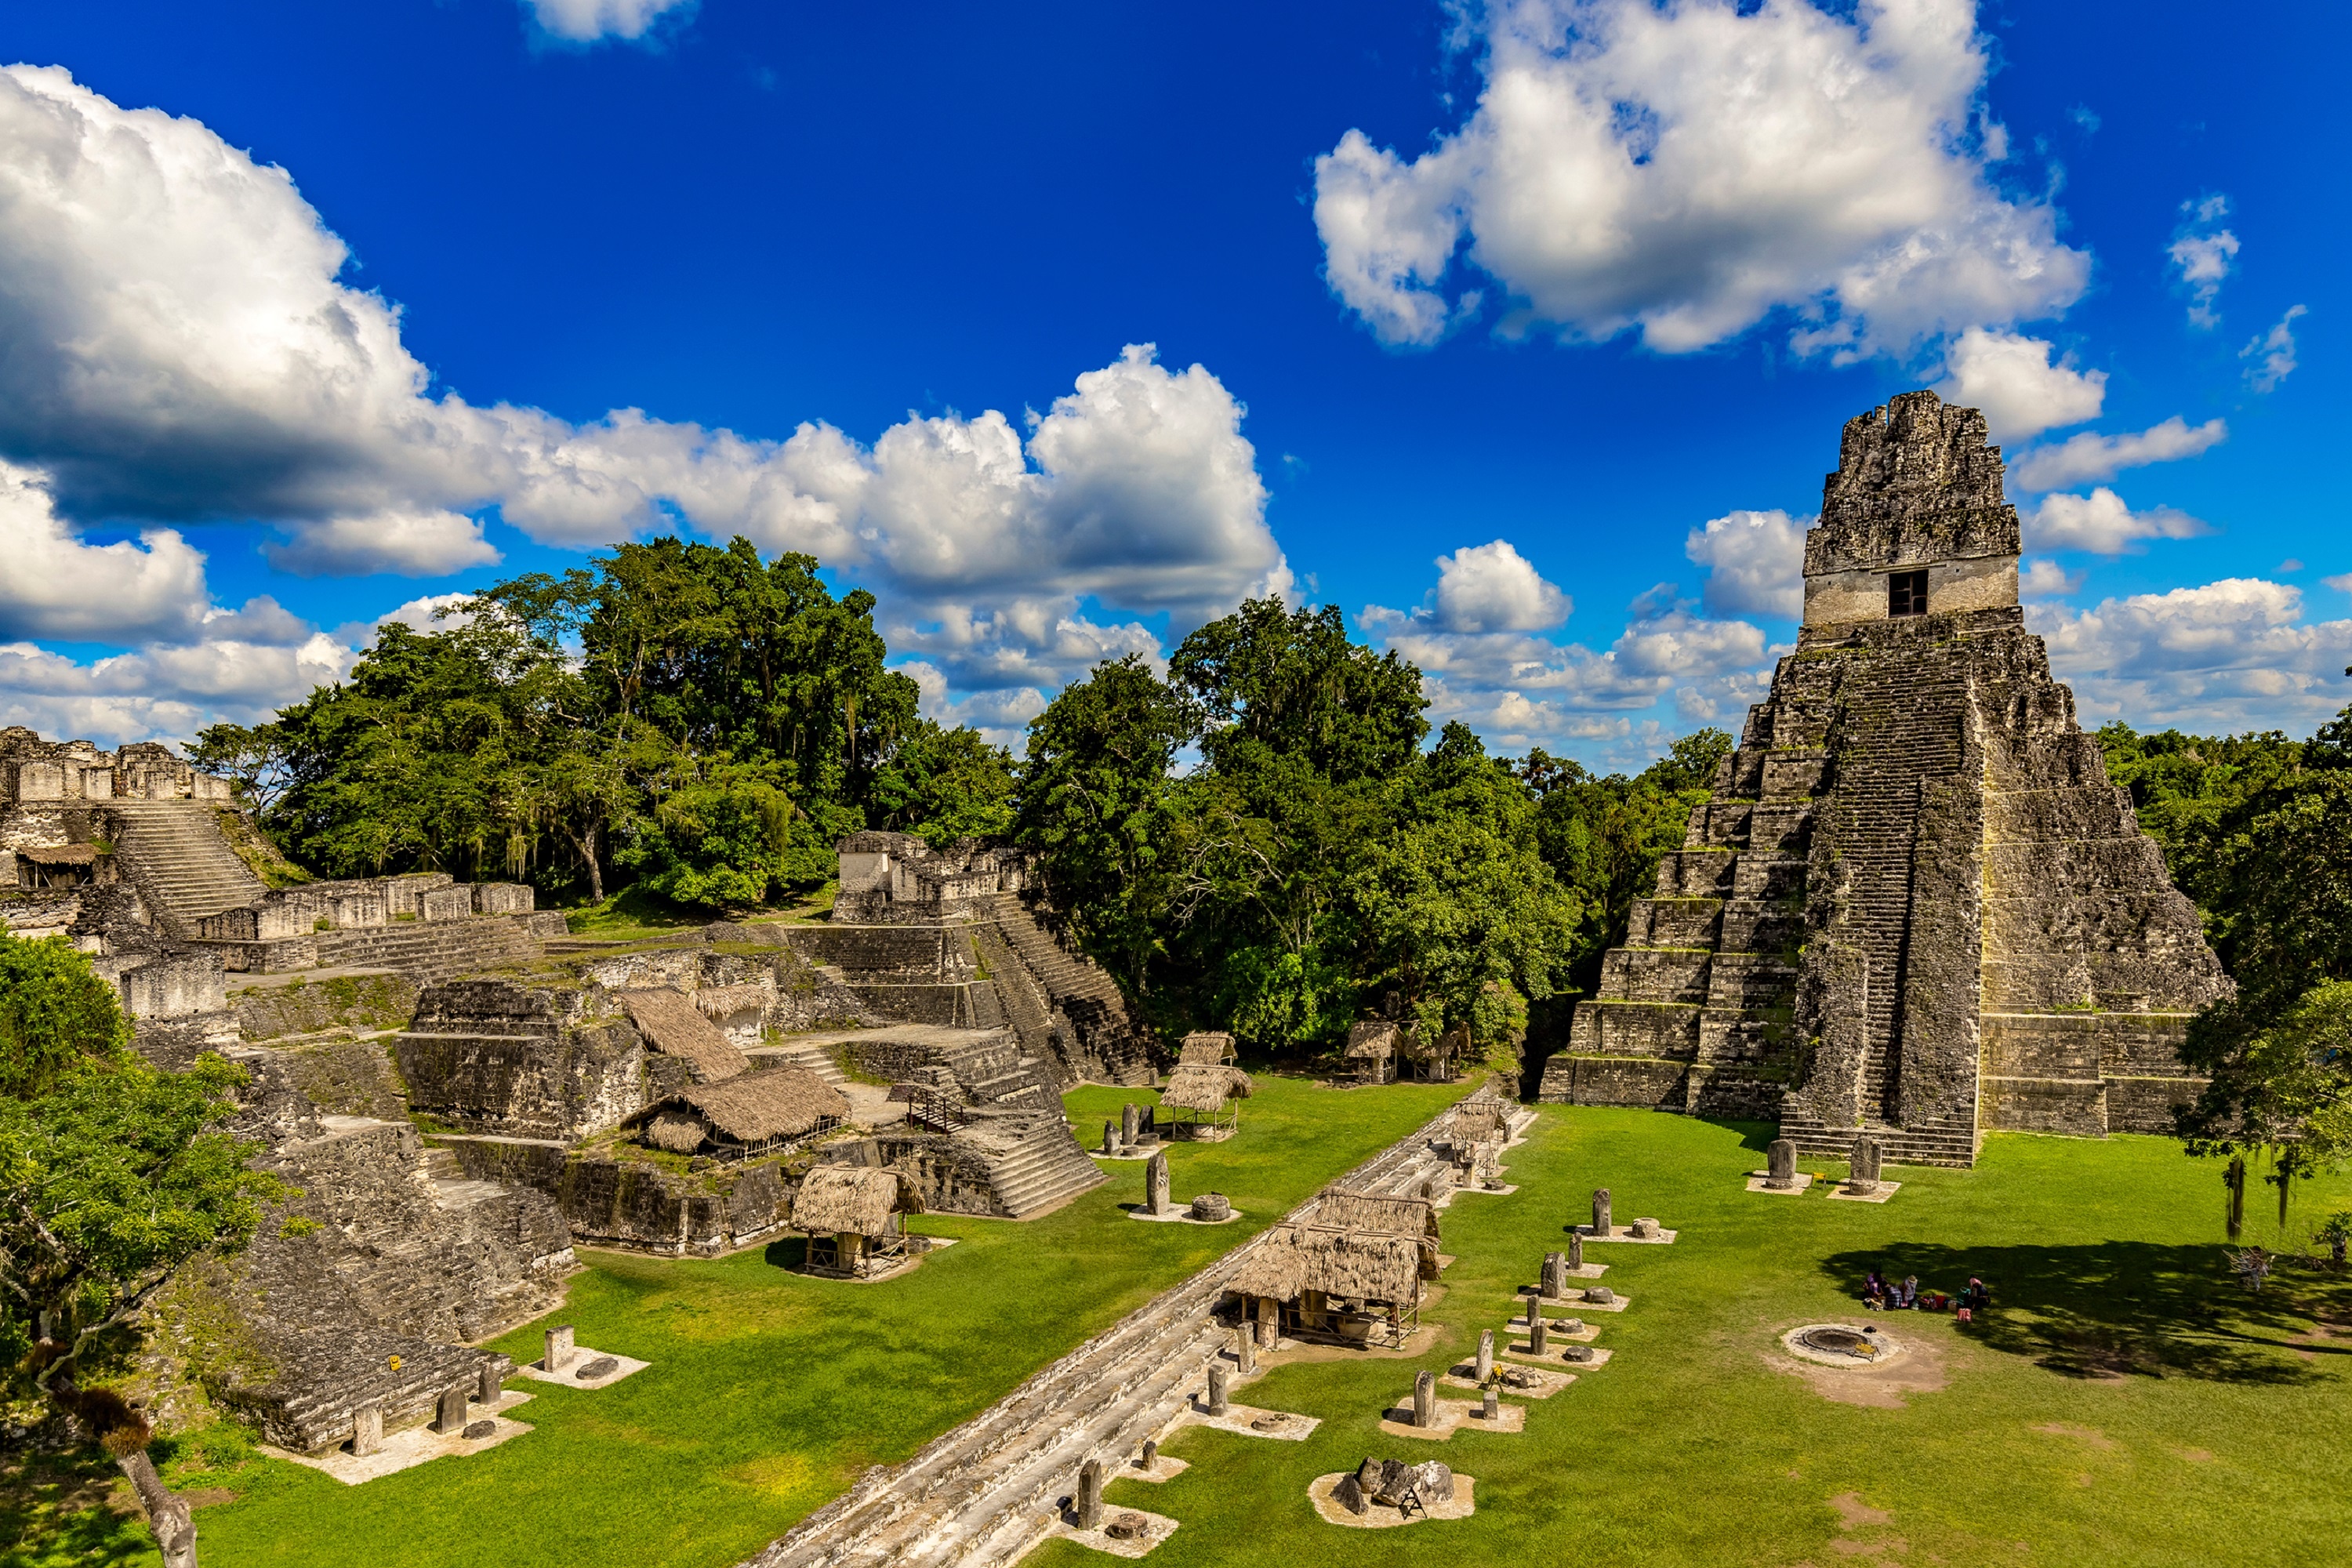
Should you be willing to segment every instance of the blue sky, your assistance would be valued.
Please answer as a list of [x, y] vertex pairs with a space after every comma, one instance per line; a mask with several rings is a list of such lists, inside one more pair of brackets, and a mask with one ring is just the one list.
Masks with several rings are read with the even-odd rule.
[[1108, 653], [1162, 651], [1194, 623], [1268, 588], [1327, 602], [1427, 669], [1435, 716], [1468, 718], [1495, 744], [1632, 766], [1698, 722], [1736, 723], [1791, 637], [1795, 552], [1845, 417], [1927, 384], [1991, 414], [2026, 521], [2032, 618], [2090, 721], [2307, 731], [2352, 696], [2352, 563], [2341, 478], [2346, 137], [2331, 100], [2349, 28], [2339, 7], [2062, 6], [1531, 0], [1490, 6], [814, 6], [740, 0], [387, 0], [362, 6], [83, 3], [0, 21], [0, 721], [112, 741], [254, 718], [346, 670], [377, 619], [667, 526], [810, 552], [882, 596], [881, 623], [934, 710], [1011, 740], [1055, 688]]

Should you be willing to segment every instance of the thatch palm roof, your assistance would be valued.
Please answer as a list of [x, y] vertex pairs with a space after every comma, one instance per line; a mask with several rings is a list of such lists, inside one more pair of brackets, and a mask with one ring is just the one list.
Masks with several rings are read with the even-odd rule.
[[746, 1073], [721, 1082], [685, 1086], [664, 1104], [670, 1109], [681, 1104], [698, 1115], [716, 1132], [734, 1142], [748, 1144], [764, 1143], [813, 1131], [825, 1120], [844, 1121], [851, 1114], [848, 1101], [839, 1091], [803, 1068], [781, 1066], [764, 1071]]
[[1451, 1136], [1457, 1144], [1478, 1142], [1507, 1134], [1507, 1130], [1506, 1107], [1498, 1100], [1474, 1098], [1462, 1103], [1453, 1113], [1450, 1127]]
[[686, 1060], [699, 1081], [710, 1085], [748, 1072], [750, 1060], [697, 1008], [689, 995], [672, 987], [622, 991], [615, 996], [640, 1033], [660, 1052]]
[[1402, 1031], [1394, 1022], [1377, 1020], [1359, 1023], [1351, 1027], [1345, 1056], [1349, 1059], [1381, 1059], [1392, 1055]]
[[923, 1212], [914, 1186], [891, 1169], [820, 1163], [806, 1173], [794, 1201], [792, 1223], [795, 1228], [814, 1235], [847, 1234], [878, 1237], [888, 1233], [893, 1214]]
[[1293, 1300], [1311, 1289], [1329, 1296], [1399, 1303], [1417, 1301], [1422, 1273], [1420, 1244], [1411, 1237], [1314, 1225], [1276, 1226], [1252, 1248], [1228, 1287], [1240, 1294]]
[[1195, 1032], [1185, 1036], [1182, 1040], [1179, 1063], [1181, 1067], [1225, 1065], [1234, 1060], [1235, 1053], [1232, 1034], [1223, 1032]]
[[1413, 1238], [1420, 1250], [1420, 1278], [1433, 1281], [1439, 1277], [1438, 1253], [1440, 1236], [1438, 1211], [1433, 1204], [1423, 1197], [1375, 1194], [1335, 1187], [1325, 1191], [1312, 1218], [1318, 1226]]
[[1468, 1033], [1466, 1028], [1458, 1026], [1433, 1037], [1426, 1037], [1411, 1031], [1404, 1032], [1400, 1040], [1401, 1052], [1409, 1058], [1417, 1061], [1437, 1061], [1466, 1053], [1468, 1049]]
[[698, 1012], [715, 1023], [717, 1019], [753, 1009], [765, 1010], [769, 994], [763, 987], [753, 984], [732, 984], [729, 985], [701, 987], [693, 994], [691, 999]]
[[690, 1154], [698, 1151], [709, 1137], [709, 1124], [698, 1117], [665, 1110], [658, 1112], [645, 1125], [644, 1133], [646, 1140], [656, 1147], [677, 1153]]
[[1179, 1063], [1160, 1097], [1160, 1105], [1210, 1114], [1223, 1110], [1228, 1099], [1248, 1099], [1254, 1092], [1254, 1082], [1244, 1071], [1229, 1066], [1202, 1066]]

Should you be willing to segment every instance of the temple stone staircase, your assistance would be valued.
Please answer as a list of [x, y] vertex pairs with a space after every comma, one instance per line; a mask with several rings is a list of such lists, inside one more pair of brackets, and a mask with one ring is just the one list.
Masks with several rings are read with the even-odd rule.
[[1912, 1128], [1872, 1124], [1862, 1127], [1836, 1128], [1826, 1125], [1817, 1117], [1794, 1109], [1782, 1110], [1779, 1131], [1804, 1155], [1843, 1160], [1851, 1155], [1855, 1136], [1865, 1131], [1879, 1142], [1882, 1158], [1886, 1163], [1969, 1168], [1974, 1164], [1979, 1146], [1976, 1128], [1940, 1122]]
[[124, 799], [109, 802], [105, 809], [122, 825], [114, 855], [168, 934], [181, 941], [193, 940], [199, 919], [255, 901], [268, 890], [221, 834], [214, 805], [205, 801], [156, 801]]
[[1080, 1150], [1062, 1116], [1057, 1112], [1018, 1117], [975, 1118], [963, 1135], [985, 1152], [992, 1186], [1011, 1218], [1026, 1218], [1105, 1182], [1103, 1170]]
[[542, 956], [542, 945], [527, 929], [526, 917], [485, 915], [459, 921], [398, 922], [387, 926], [317, 933], [315, 940], [320, 965], [399, 970], [425, 984], [477, 973], [486, 970], [533, 963]]
[[[1113, 1083], [1145, 1086], [1156, 1080], [1144, 1034], [1136, 1027], [1116, 983], [1103, 969], [1071, 953], [1038, 921], [1016, 894], [996, 894], [988, 900], [985, 912], [990, 930], [1016, 961], [1021, 973], [1006, 977], [998, 986], [1010, 1019], [1034, 1051], [1040, 1048], [1030, 1034], [1050, 1029], [1050, 1010], [1058, 1008], [1076, 1029], [1086, 1054], [1097, 1058]], [[994, 943], [983, 942], [983, 958], [993, 956], [986, 949]]]

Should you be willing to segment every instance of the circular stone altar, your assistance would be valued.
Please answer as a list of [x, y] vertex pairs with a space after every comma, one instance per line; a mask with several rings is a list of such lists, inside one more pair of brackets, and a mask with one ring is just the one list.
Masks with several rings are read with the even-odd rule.
[[1818, 1364], [1844, 1368], [1880, 1367], [1902, 1357], [1906, 1350], [1900, 1341], [1874, 1326], [1862, 1326], [1842, 1323], [1821, 1323], [1800, 1326], [1786, 1331], [1781, 1337], [1782, 1345], [1795, 1357]]

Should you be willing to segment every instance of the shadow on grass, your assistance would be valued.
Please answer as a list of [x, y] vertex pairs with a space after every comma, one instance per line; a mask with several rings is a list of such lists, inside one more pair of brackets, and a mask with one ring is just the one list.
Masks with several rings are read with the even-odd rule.
[[1723, 1128], [1739, 1134], [1741, 1148], [1761, 1153], [1768, 1152], [1770, 1142], [1780, 1135], [1777, 1123], [1708, 1117], [1696, 1119], [1708, 1125]]
[[805, 1266], [807, 1251], [807, 1237], [793, 1235], [770, 1243], [763, 1251], [763, 1261], [772, 1267], [797, 1271]]
[[94, 1449], [66, 1455], [45, 1455], [12, 1460], [0, 1468], [0, 1559], [11, 1564], [112, 1565], [152, 1561], [154, 1548], [142, 1515], [117, 1511], [108, 1495], [120, 1472]]
[[2319, 1375], [2313, 1357], [2352, 1354], [2352, 1347], [2300, 1342], [2315, 1316], [2339, 1317], [2349, 1295], [2344, 1279], [2305, 1273], [2276, 1275], [2260, 1294], [2250, 1293], [2230, 1274], [2222, 1247], [2113, 1241], [2091, 1245], [1957, 1247], [1924, 1242], [1901, 1242], [1824, 1258], [1822, 1269], [1858, 1300], [1866, 1271], [1875, 1268], [1891, 1280], [1916, 1275], [1922, 1288], [1956, 1295], [1971, 1276], [1984, 1280], [1994, 1303], [1962, 1331], [1996, 1352], [2024, 1357], [2060, 1375], [2090, 1378], [2184, 1376], [2211, 1381], [2280, 1385], [2304, 1384]]

